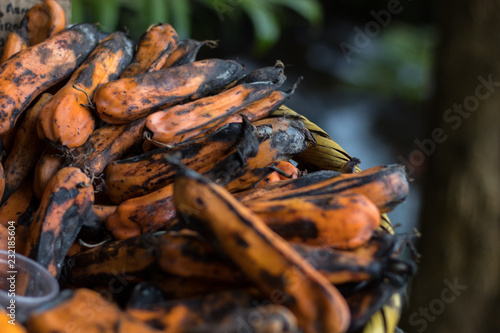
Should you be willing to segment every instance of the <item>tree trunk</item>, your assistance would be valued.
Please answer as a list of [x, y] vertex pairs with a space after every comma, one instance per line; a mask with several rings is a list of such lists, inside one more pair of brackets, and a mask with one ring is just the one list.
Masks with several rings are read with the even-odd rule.
[[[403, 314], [400, 324], [406, 332], [500, 332], [500, 18], [500, 1], [488, 0], [437, 1], [441, 37], [436, 66], [437, 91], [427, 139], [422, 140], [421, 151], [427, 154], [427, 175], [424, 186], [424, 194], [420, 228], [423, 235], [419, 243], [419, 249], [422, 255], [419, 271], [412, 285], [409, 308]], [[422, 162], [414, 159], [416, 165]]]

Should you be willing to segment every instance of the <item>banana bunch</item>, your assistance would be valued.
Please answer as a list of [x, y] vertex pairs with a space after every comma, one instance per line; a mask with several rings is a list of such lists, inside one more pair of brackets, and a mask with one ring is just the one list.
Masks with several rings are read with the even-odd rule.
[[[317, 144], [309, 148], [296, 156], [295, 159], [304, 165], [314, 167], [319, 169], [332, 170], [343, 172], [361, 171], [357, 165], [360, 161], [355, 158], [352, 158], [333, 138], [318, 126], [310, 121], [305, 117], [285, 106], [282, 106], [271, 115], [274, 116], [287, 116], [300, 118], [314, 137]], [[382, 308], [372, 316], [363, 332], [365, 333], [380, 332], [395, 332], [396, 330], [402, 309], [402, 294], [396, 291]], [[386, 214], [382, 214], [380, 228], [389, 234], [395, 234], [390, 221]]]
[[[12, 243], [7, 227], [14, 223], [16, 251], [34, 259], [58, 279], [62, 291], [52, 302], [34, 310], [24, 324], [27, 332], [303, 332], [307, 333], [364, 332], [394, 332], [401, 312], [401, 292], [415, 271], [415, 263], [398, 258], [406, 242], [405, 236], [395, 235], [386, 214], [405, 199], [410, 188], [403, 166], [383, 165], [360, 171], [359, 160], [348, 155], [325, 131], [284, 105], [298, 87], [298, 79], [287, 92], [280, 90], [286, 79], [283, 62], [248, 72], [238, 61], [223, 59], [196, 59], [199, 47], [213, 43], [179, 39], [174, 28], [166, 23], [149, 27], [135, 46], [125, 33], [101, 34], [95, 25], [84, 23], [65, 28], [56, 0], [45, 0], [27, 13], [22, 25], [11, 36], [0, 67], [0, 101], [5, 107], [0, 115], [0, 248], [7, 249]], [[36, 15], [46, 16], [46, 26], [36, 28], [28, 22]]]

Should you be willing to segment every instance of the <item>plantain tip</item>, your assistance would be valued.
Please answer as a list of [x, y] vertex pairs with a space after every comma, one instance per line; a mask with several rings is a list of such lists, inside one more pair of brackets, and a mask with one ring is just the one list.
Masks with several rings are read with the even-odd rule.
[[283, 69], [285, 68], [285, 64], [280, 60], [276, 60], [276, 62], [274, 66], [275, 68], [279, 68]]
[[201, 41], [202, 45], [205, 45], [212, 49], [213, 49], [219, 46], [219, 40], [204, 40], [206, 41]]
[[298, 86], [303, 79], [303, 76], [299, 76], [299, 77], [295, 83], [292, 86], [286, 93], [288, 99], [291, 95], [293, 95]]
[[340, 172], [343, 173], [355, 173], [356, 171], [356, 166], [362, 163], [360, 159], [355, 157], [351, 157], [350, 160], [345, 163], [341, 168]]

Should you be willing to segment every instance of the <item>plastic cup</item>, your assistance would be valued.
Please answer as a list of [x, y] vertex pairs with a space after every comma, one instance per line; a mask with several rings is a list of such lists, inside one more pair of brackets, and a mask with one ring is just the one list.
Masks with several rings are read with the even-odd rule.
[[32, 310], [54, 298], [59, 293], [59, 285], [56, 279], [43, 267], [35, 261], [29, 258], [17, 253], [12, 258], [7, 251], [0, 250], [0, 304], [6, 311], [9, 317], [17, 322], [24, 323]]

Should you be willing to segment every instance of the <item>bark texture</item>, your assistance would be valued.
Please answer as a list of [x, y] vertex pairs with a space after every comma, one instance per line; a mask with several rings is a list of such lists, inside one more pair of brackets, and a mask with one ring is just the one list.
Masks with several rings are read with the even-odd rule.
[[446, 136], [444, 142], [435, 144], [435, 151], [428, 158], [420, 229], [423, 235], [418, 245], [422, 258], [419, 271], [410, 294], [410, 306], [403, 314], [400, 325], [407, 332], [500, 332], [500, 18], [500, 1], [488, 0], [445, 0], [437, 2], [441, 39], [436, 66], [436, 97], [430, 120], [429, 134], [434, 128], [441, 128]]

